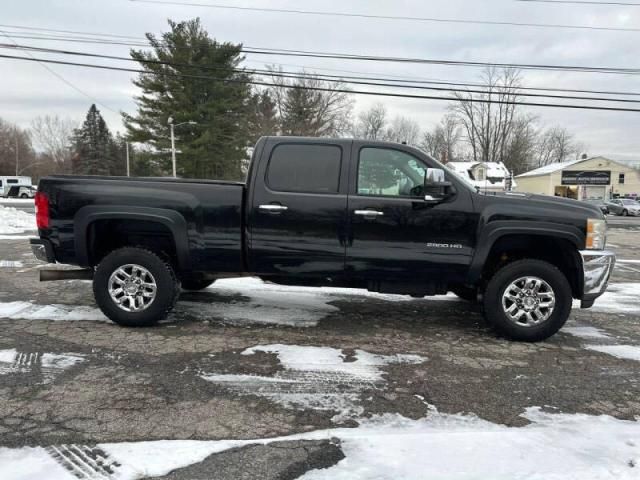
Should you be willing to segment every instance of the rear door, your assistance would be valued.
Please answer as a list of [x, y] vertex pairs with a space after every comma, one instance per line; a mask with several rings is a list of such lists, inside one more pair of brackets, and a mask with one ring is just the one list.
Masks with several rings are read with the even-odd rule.
[[348, 179], [348, 164], [351, 142], [347, 140], [269, 139], [264, 147], [259, 164], [252, 173], [248, 217], [249, 270], [261, 274], [290, 275], [302, 275], [318, 277], [333, 277], [343, 275], [345, 266], [346, 218]]

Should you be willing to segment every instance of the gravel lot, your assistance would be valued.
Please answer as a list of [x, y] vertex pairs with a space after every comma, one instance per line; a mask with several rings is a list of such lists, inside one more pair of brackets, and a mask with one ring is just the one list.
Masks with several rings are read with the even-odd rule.
[[[620, 258], [612, 280], [612, 293], [592, 310], [574, 310], [567, 329], [546, 342], [533, 345], [514, 343], [496, 337], [484, 324], [477, 307], [451, 297], [417, 300], [355, 292], [271, 287], [252, 281], [220, 283], [201, 293], [184, 293], [174, 314], [164, 323], [153, 329], [124, 329], [103, 320], [93, 301], [90, 282], [78, 281], [39, 283], [36, 275], [41, 266], [30, 256], [25, 240], [2, 239], [0, 248], [0, 447], [57, 446], [51, 457], [81, 478], [106, 478], [74, 467], [73, 457], [99, 458], [101, 443], [161, 440], [240, 440], [279, 437], [337, 427], [356, 427], [362, 418], [383, 414], [399, 414], [412, 420], [430, 416], [434, 407], [443, 414], [468, 413], [498, 424], [519, 427], [529, 422], [520, 415], [529, 407], [538, 406], [547, 411], [611, 416], [629, 421], [640, 415], [640, 358], [632, 359], [640, 350], [640, 245], [637, 228], [626, 225], [610, 230], [609, 242]], [[344, 457], [338, 441], [312, 439], [239, 446], [197, 461], [162, 478], [183, 479], [228, 478], [296, 478], [309, 470], [333, 466]], [[110, 479], [110, 469], [103, 466], [102, 474]]]

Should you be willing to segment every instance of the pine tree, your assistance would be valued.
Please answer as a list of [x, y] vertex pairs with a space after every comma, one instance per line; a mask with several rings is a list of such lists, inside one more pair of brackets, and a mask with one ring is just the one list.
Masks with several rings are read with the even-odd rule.
[[[170, 171], [170, 133], [168, 118], [172, 117], [174, 125], [184, 124], [175, 128], [178, 174], [185, 177], [232, 179], [241, 179], [241, 163], [246, 154], [250, 89], [247, 83], [249, 77], [238, 69], [242, 60], [241, 45], [217, 42], [202, 28], [199, 19], [178, 23], [169, 21], [170, 31], [157, 38], [151, 34], [146, 34], [153, 51], [131, 50], [131, 57], [141, 63], [144, 72], [133, 83], [143, 91], [136, 99], [139, 108], [135, 115], [123, 114], [129, 140], [149, 145], [150, 151], [146, 161], [163, 161], [165, 173]], [[196, 122], [192, 126], [185, 122]]]
[[83, 175], [105, 175], [116, 174], [112, 171], [114, 160], [113, 156], [114, 152], [113, 146], [114, 140], [104, 120], [95, 104], [92, 104], [88, 112], [85, 120], [80, 128], [75, 130], [74, 145], [75, 143], [75, 153], [72, 160], [73, 173]]

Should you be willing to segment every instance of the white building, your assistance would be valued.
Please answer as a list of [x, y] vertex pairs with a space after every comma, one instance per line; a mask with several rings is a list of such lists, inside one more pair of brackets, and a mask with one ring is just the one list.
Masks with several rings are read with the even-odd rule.
[[503, 162], [450, 162], [445, 165], [469, 183], [483, 192], [505, 192], [516, 186], [514, 181], [510, 187], [511, 179], [511, 174]]

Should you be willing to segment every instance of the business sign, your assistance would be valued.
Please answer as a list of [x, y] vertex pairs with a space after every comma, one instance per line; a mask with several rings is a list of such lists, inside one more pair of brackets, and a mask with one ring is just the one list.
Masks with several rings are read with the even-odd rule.
[[611, 171], [587, 171], [567, 170], [562, 172], [562, 185], [610, 185], [611, 181]]

